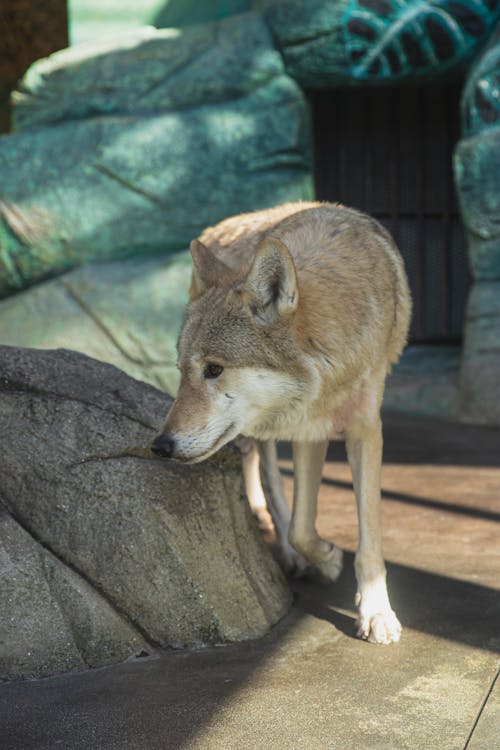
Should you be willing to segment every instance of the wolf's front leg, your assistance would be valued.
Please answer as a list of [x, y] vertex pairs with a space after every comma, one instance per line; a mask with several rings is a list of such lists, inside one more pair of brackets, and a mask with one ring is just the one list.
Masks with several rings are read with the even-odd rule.
[[318, 536], [316, 529], [317, 499], [328, 441], [316, 442], [293, 442], [294, 477], [294, 502], [289, 534], [289, 539], [293, 547], [312, 565], [327, 579], [333, 581], [337, 579], [342, 569], [342, 550]]
[[356, 598], [359, 613], [357, 622], [358, 636], [371, 642], [386, 644], [400, 640], [401, 626], [390, 604], [386, 584], [386, 572], [382, 552], [380, 508], [380, 482], [382, 451], [382, 433], [381, 422], [378, 418], [366, 423], [356, 423], [348, 431], [346, 437], [346, 446], [352, 473], [358, 511], [359, 527], [359, 545], [355, 560], [355, 568], [358, 587]]

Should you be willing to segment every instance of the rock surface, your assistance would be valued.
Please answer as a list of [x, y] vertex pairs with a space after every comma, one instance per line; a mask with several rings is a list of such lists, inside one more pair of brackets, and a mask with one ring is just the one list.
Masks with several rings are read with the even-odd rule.
[[260, 11], [272, 30], [283, 56], [288, 73], [304, 87], [313, 88], [360, 83], [386, 83], [442, 77], [461, 70], [485, 44], [499, 16], [498, 8], [487, 2], [441, 2], [437, 0], [416, 3], [412, 0], [338, 0], [334, 3], [330, 0], [246, 0], [229, 0], [223, 3], [202, 4], [187, 0], [170, 0], [164, 9], [158, 13], [155, 23], [159, 26], [189, 26], [194, 21], [207, 21], [253, 9]]
[[153, 20], [155, 27], [184, 27], [200, 23], [204, 23], [247, 12], [254, 8], [258, 9], [261, 5], [261, 0], [226, 0], [222, 3], [201, 3], [197, 0], [166, 0], [163, 6], [159, 7]]
[[393, 368], [388, 378], [384, 394], [383, 407], [386, 412], [393, 412], [434, 415], [454, 419], [458, 417], [459, 372], [460, 368], [460, 348], [449, 346], [427, 346], [421, 344], [408, 346], [401, 359]]
[[0, 344], [48, 349], [63, 348], [76, 350], [95, 358], [115, 365], [133, 377], [152, 384], [171, 395], [176, 393], [178, 381], [176, 342], [184, 317], [191, 274], [191, 256], [187, 251], [164, 258], [131, 259], [103, 264], [93, 264], [78, 268], [0, 301]]
[[7, 512], [0, 502], [0, 586], [2, 605], [0, 616], [0, 680], [23, 676], [39, 676], [100, 666], [124, 660], [134, 655], [151, 653], [151, 645], [127, 619], [119, 613], [97, 589], [53, 554]]
[[464, 136], [455, 149], [454, 162], [455, 177], [462, 218], [467, 231], [469, 260], [474, 281], [469, 297], [465, 327], [460, 378], [460, 414], [464, 419], [484, 424], [500, 425], [500, 164], [500, 105], [499, 100], [500, 62], [500, 29], [498, 27], [487, 48], [473, 66], [468, 76], [462, 97], [462, 113]]
[[28, 73], [15, 115], [23, 130], [0, 139], [0, 297], [84, 263], [181, 250], [206, 227], [229, 215], [312, 196], [310, 123], [307, 101], [296, 83], [285, 74], [283, 64], [267, 27], [260, 17], [250, 13], [242, 27], [232, 19], [179, 32], [140, 30], [110, 47], [101, 43], [59, 53], [35, 65]]
[[418, 3], [408, 0], [393, 2], [389, 0], [342, 0], [338, 3], [327, 0], [311, 0], [305, 4], [302, 0], [263, 0], [258, 3], [280, 46], [288, 73], [303, 86], [312, 88], [355, 83], [394, 83], [399, 81], [436, 79], [461, 70], [485, 44], [499, 16], [498, 10], [486, 2], [468, 3], [444, 3], [433, 0]]
[[28, 70], [14, 95], [14, 127], [16, 131], [95, 116], [126, 115], [137, 116], [170, 111], [217, 103], [244, 96], [284, 74], [281, 56], [274, 46], [267, 27], [257, 14], [249, 14], [241, 18], [193, 26], [185, 29], [142, 27], [123, 35], [119, 40], [112, 38], [67, 48], [39, 61]]
[[500, 424], [500, 280], [479, 282], [473, 285], [468, 301], [463, 350], [461, 374], [461, 415], [470, 421], [481, 424]]
[[461, 107], [463, 135], [469, 137], [492, 127], [497, 127], [500, 122], [500, 99], [499, 95], [500, 55], [500, 24], [496, 29], [485, 49], [471, 67], [468, 73], [461, 99]]
[[500, 127], [495, 127], [475, 136], [461, 140], [456, 149], [454, 158], [455, 176], [462, 217], [468, 235], [469, 259], [474, 278], [478, 280], [500, 280]]
[[147, 448], [165, 414], [168, 397], [114, 368], [71, 351], [35, 351], [0, 346], [1, 490], [0, 578], [2, 591], [0, 614], [0, 675], [4, 677], [44, 675], [108, 663], [163, 647], [242, 640], [262, 635], [286, 612], [291, 599], [282, 574], [263, 543], [244, 497], [239, 459], [231, 448], [212, 460], [196, 466], [183, 466], [153, 457]]

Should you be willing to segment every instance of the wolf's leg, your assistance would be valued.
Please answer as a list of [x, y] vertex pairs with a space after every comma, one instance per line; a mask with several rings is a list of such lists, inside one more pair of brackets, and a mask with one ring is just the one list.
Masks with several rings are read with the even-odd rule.
[[295, 476], [294, 487], [294, 503], [289, 535], [290, 542], [294, 548], [328, 580], [336, 580], [342, 569], [342, 551], [333, 544], [319, 537], [316, 530], [317, 498], [328, 441], [314, 443], [310, 442], [293, 442], [294, 472]]
[[268, 510], [265, 496], [263, 491], [260, 473], [260, 462], [258, 448], [256, 442], [253, 438], [247, 438], [240, 435], [235, 441], [240, 449], [242, 457], [242, 463], [246, 492], [249, 502], [251, 508], [258, 521], [260, 527], [265, 530], [271, 530], [273, 527], [272, 519]]
[[278, 466], [276, 445], [273, 440], [257, 442], [260, 460], [260, 473], [263, 491], [267, 502], [267, 506], [275, 527], [278, 542], [285, 565], [289, 571], [302, 572], [308, 565], [303, 559], [293, 548], [289, 542], [290, 511], [285, 497], [282, 477]]
[[382, 552], [380, 508], [380, 480], [382, 453], [382, 433], [380, 417], [361, 425], [357, 424], [347, 431], [346, 442], [348, 457], [351, 468], [358, 512], [359, 528], [359, 545], [355, 560], [355, 568], [358, 586], [356, 601], [359, 612], [357, 623], [359, 637], [375, 643], [388, 643], [400, 640], [401, 626], [391, 607], [386, 586], [386, 572]]

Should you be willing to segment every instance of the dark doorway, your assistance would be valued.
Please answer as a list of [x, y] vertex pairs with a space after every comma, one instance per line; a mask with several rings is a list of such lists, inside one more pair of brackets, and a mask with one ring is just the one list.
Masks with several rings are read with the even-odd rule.
[[410, 339], [415, 343], [457, 343], [461, 339], [469, 278], [466, 245], [453, 185], [452, 156], [454, 146], [460, 137], [459, 99], [462, 83], [441, 86], [382, 88], [358, 88], [309, 92], [314, 127], [316, 195], [319, 199], [337, 201], [365, 210], [380, 220], [393, 234], [404, 256], [414, 299], [414, 312]]

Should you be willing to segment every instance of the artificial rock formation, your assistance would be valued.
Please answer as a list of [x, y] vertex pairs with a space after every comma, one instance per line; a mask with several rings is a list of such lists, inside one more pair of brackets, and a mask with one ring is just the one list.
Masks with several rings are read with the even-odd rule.
[[206, 227], [231, 214], [298, 199], [308, 199], [312, 196], [310, 128], [305, 98], [297, 84], [285, 74], [283, 63], [264, 21], [256, 14], [182, 30], [140, 29], [111, 42], [82, 45], [59, 52], [30, 68], [15, 99], [14, 119], [17, 132], [0, 138], [0, 297], [84, 263], [183, 250]]
[[262, 635], [285, 614], [291, 600], [283, 575], [261, 539], [244, 496], [238, 455], [230, 447], [217, 457], [199, 465], [184, 466], [154, 457], [147, 448], [160, 425], [169, 399], [151, 386], [134, 380], [112, 366], [69, 351], [45, 351], [0, 347], [0, 473], [2, 480], [0, 491], [0, 677], [36, 676], [106, 664], [137, 655], [151, 654], [156, 648], [242, 640]]
[[11, 346], [34, 347], [47, 349], [62, 348], [77, 350], [97, 359], [113, 364], [133, 377], [151, 384], [170, 394], [176, 394], [178, 379], [176, 341], [184, 318], [191, 273], [191, 257], [188, 250], [161, 258], [135, 258], [107, 263], [91, 264], [74, 269], [56, 278], [45, 281], [0, 301], [0, 342]]
[[457, 146], [454, 158], [455, 177], [462, 217], [467, 233], [469, 257], [473, 283], [468, 302], [464, 336], [460, 390], [460, 415], [466, 419], [480, 423], [500, 424], [500, 156], [500, 29], [498, 29], [483, 53], [471, 69], [462, 95], [462, 124], [464, 137]]
[[487, 0], [461, 0], [457, 2], [434, 0], [341, 0], [230, 0], [223, 3], [201, 4], [195, 0], [169, 0], [165, 8], [157, 14], [157, 26], [183, 26], [241, 13], [245, 10], [258, 10], [269, 25], [283, 57], [288, 75], [306, 88], [332, 87], [357, 83], [394, 83], [399, 81], [435, 79], [463, 69], [483, 47], [499, 16], [498, 7]]

